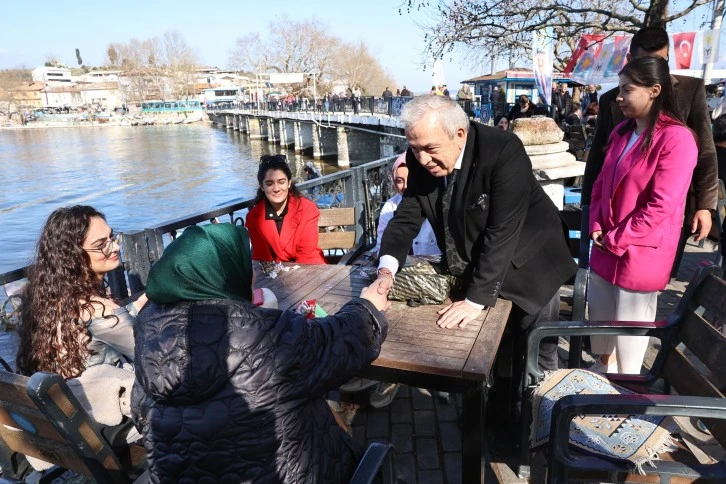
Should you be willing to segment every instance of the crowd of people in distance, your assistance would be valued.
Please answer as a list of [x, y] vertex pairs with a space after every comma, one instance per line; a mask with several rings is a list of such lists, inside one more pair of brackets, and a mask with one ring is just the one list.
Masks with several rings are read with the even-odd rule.
[[[120, 265], [119, 241], [102, 213], [87, 205], [55, 209], [44, 225], [24, 290], [17, 367], [25, 376], [44, 370], [72, 380], [101, 365], [135, 372], [130, 417], [146, 449], [153, 482], [348, 482], [363, 451], [337, 421], [325, 398], [330, 390], [371, 386], [370, 404], [375, 407], [390, 404], [398, 385], [353, 380], [364, 367], [376, 359], [387, 336], [388, 293], [408, 255], [439, 255], [447, 272], [461, 281], [462, 297], [444, 306], [431, 324], [453, 331], [466, 326], [500, 298], [512, 301], [509, 329], [523, 345], [528, 329], [539, 322], [559, 320], [559, 289], [577, 270], [568, 245], [567, 229], [556, 207], [536, 179], [521, 140], [508, 129], [510, 121], [535, 114], [536, 106], [523, 94], [509, 113], [496, 116], [493, 128], [471, 120], [459, 101], [472, 99], [468, 86], [451, 99], [444, 84], [408, 102], [400, 114], [409, 148], [395, 160], [390, 174], [396, 194], [384, 203], [378, 219], [376, 280], [332, 315], [310, 319], [293, 311], [259, 306], [253, 302], [253, 261], [325, 265], [326, 259], [318, 244], [318, 206], [298, 191], [285, 155], [262, 156], [257, 171], [258, 192], [243, 226], [221, 223], [189, 227], [164, 250], [149, 272], [145, 293], [123, 306], [109, 295], [103, 279]], [[583, 204], [589, 206], [589, 233], [592, 243], [588, 301], [591, 320], [654, 321], [658, 292], [665, 288], [679, 246], [689, 234], [701, 239], [709, 234], [718, 174], [726, 178], [726, 115], [716, 119], [711, 137], [702, 80], [670, 75], [667, 59], [668, 35], [661, 27], [645, 27], [633, 36], [626, 66], [619, 73], [619, 86], [598, 98], [596, 86], [589, 86], [581, 104], [575, 107], [564, 83], [557, 87], [552, 100], [564, 122], [595, 123], [595, 135], [583, 186]], [[648, 342], [646, 337], [592, 337], [592, 350], [598, 357], [594, 371], [639, 374]], [[541, 342], [539, 365], [542, 370], [558, 369], [557, 338]], [[318, 178], [321, 172], [311, 162], [303, 168], [306, 179]]]

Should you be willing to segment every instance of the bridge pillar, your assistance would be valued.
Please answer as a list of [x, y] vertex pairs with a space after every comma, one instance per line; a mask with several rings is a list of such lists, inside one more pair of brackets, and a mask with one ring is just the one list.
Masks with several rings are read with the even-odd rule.
[[407, 143], [403, 129], [395, 127], [382, 126], [382, 133], [388, 133], [388, 135], [380, 135], [380, 156], [383, 157], [391, 156], [407, 148]]
[[267, 124], [261, 118], [255, 117], [249, 117], [248, 119], [249, 135], [250, 139], [265, 139], [268, 137]]
[[246, 118], [247, 117], [240, 114], [237, 115], [238, 121], [238, 128], [240, 132], [247, 132], [247, 127]]
[[[340, 166], [355, 166], [373, 160], [381, 158], [381, 150], [380, 135], [376, 133], [347, 128], [338, 129], [338, 144], [339, 162]], [[345, 158], [347, 150], [347, 165], [340, 164], [340, 157], [342, 153]]]
[[226, 129], [231, 129], [232, 127], [231, 117], [229, 114], [225, 114], [225, 125]]
[[335, 128], [327, 128], [317, 124], [312, 124], [313, 152], [313, 157], [318, 159], [336, 156], [338, 152], [337, 143], [337, 134]]
[[268, 135], [268, 144], [275, 144], [279, 143], [279, 124], [277, 119], [271, 117], [266, 119], [267, 123]]
[[336, 129], [337, 140], [338, 160], [338, 167], [349, 167], [350, 165], [349, 149], [348, 144], [348, 132], [347, 128], [341, 126]]
[[281, 145], [285, 147], [294, 146], [295, 144], [295, 139], [294, 126], [292, 121], [288, 121], [284, 119], [279, 119], [279, 140]]
[[308, 153], [312, 153], [313, 149], [313, 123], [308, 122], [296, 121], [294, 123], [294, 143], [296, 152]]
[[239, 131], [239, 119], [237, 115], [236, 114], [232, 114], [231, 117], [232, 126], [233, 130], [238, 131]]

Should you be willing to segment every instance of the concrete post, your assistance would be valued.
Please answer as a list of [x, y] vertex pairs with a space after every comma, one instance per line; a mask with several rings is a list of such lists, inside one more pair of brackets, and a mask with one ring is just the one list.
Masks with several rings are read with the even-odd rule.
[[251, 116], [248, 118], [249, 128], [249, 135], [250, 139], [263, 139], [267, 138], [267, 134], [266, 123], [262, 122], [260, 118]]
[[295, 152], [312, 152], [313, 144], [313, 135], [312, 122], [294, 121], [294, 130]]
[[337, 146], [337, 136], [336, 131], [332, 128], [326, 128], [318, 124], [312, 124], [313, 150], [313, 157], [319, 159], [328, 157], [337, 156], [338, 151]]
[[338, 161], [338, 167], [349, 167], [350, 165], [349, 149], [348, 144], [348, 135], [347, 128], [343, 127], [337, 127], [336, 131], [337, 137]]
[[274, 144], [279, 143], [278, 128], [279, 124], [275, 118], [267, 118], [266, 121], [268, 133], [268, 144]]
[[279, 136], [280, 144], [285, 147], [294, 146], [295, 144], [295, 138], [293, 122], [283, 119], [279, 119]]

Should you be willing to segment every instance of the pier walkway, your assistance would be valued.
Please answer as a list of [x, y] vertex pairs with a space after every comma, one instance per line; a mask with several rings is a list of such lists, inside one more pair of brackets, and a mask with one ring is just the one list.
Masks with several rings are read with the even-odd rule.
[[[402, 386], [391, 405], [382, 409], [372, 409], [364, 403], [342, 403], [340, 413], [355, 439], [364, 445], [373, 441], [390, 441], [396, 446], [396, 462], [398, 477], [409, 484], [457, 484], [461, 482], [461, 439], [459, 421], [462, 405], [461, 396], [452, 394], [448, 403], [430, 394], [428, 390]], [[710, 241], [705, 241], [704, 249], [688, 244], [676, 279], [660, 294], [657, 318], [663, 318], [670, 314], [676, 306], [698, 264], [705, 260], [713, 260], [717, 249]], [[514, 457], [490, 456], [491, 466], [487, 468], [486, 482], [518, 483], [527, 481], [518, 479], [514, 473]], [[0, 332], [0, 356], [9, 361], [13, 361], [17, 346], [16, 333]], [[708, 436], [692, 428], [692, 436], [704, 443], [703, 447], [716, 453], [720, 450], [717, 444], [710, 444]], [[563, 364], [567, 359], [567, 343], [562, 339], [560, 347]], [[646, 364], [653, 359], [657, 349], [657, 343], [652, 345], [646, 358]], [[7, 294], [1, 293], [0, 300], [4, 300]]]

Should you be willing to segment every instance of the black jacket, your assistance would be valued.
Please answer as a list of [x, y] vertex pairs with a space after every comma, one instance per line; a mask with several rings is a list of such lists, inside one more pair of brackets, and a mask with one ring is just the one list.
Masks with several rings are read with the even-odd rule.
[[152, 482], [305, 483], [331, 483], [348, 482], [363, 451], [337, 424], [324, 398], [326, 392], [339, 386], [376, 358], [387, 332], [386, 318], [366, 300], [355, 299], [342, 307], [334, 316], [310, 320], [290, 311], [270, 310], [228, 300], [215, 300], [165, 305], [149, 304], [142, 312], [135, 332], [136, 354], [136, 382], [131, 396], [134, 419], [144, 436]]
[[466, 297], [476, 303], [493, 307], [499, 295], [511, 301], [531, 315], [545, 306], [563, 283], [575, 273], [577, 268], [567, 246], [567, 230], [555, 206], [534, 178], [531, 163], [519, 138], [512, 133], [472, 122], [469, 129], [462, 165], [447, 222], [441, 219], [440, 198], [443, 194], [443, 179], [432, 176], [416, 159], [410, 149], [405, 162], [409, 168], [408, 184], [401, 203], [383, 235], [380, 254], [394, 256], [402, 267], [409, 249], [425, 218], [429, 220], [435, 232], [439, 247], [445, 252], [444, 223], [448, 223], [459, 254], [469, 265], [464, 277], [467, 281]]
[[[693, 174], [688, 206], [688, 210], [715, 209], [718, 198], [718, 181], [716, 151], [713, 140], [704, 87], [703, 80], [684, 76], [671, 76], [674, 92], [680, 115], [690, 129], [696, 134], [698, 142], [698, 159]], [[582, 205], [589, 205], [593, 186], [603, 166], [608, 139], [615, 126], [626, 119], [616, 101], [619, 88], [614, 88], [601, 96], [595, 132], [587, 162], [582, 185]]]

